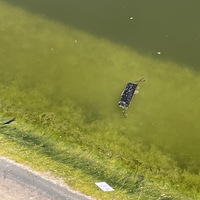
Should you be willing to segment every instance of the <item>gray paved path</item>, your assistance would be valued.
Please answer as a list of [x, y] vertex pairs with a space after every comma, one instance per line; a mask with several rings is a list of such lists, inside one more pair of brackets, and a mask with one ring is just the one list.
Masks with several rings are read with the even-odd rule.
[[22, 165], [18, 164], [3, 157], [0, 157], [0, 200], [57, 200], [89, 200], [93, 199], [77, 192], [73, 191], [66, 187], [62, 186], [62, 185], [48, 179], [43, 178], [37, 173], [30, 170]]

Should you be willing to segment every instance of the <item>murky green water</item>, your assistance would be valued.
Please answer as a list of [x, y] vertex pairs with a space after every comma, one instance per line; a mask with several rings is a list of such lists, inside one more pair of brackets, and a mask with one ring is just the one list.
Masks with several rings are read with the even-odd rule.
[[[199, 97], [200, 83], [199, 65], [200, 61], [198, 54], [200, 47], [200, 29], [197, 22], [200, 16], [199, 9], [200, 4], [197, 0], [187, 1], [173, 1], [173, 3], [157, 0], [151, 1], [96, 1], [56, 0], [33, 0], [29, 1], [21, 0], [0, 1], [0, 56], [1, 60], [0, 64], [1, 82], [8, 85], [12, 83], [18, 84], [25, 90], [38, 90], [51, 99], [53, 104], [62, 106], [62, 103], [69, 99], [73, 101], [83, 109], [89, 121], [106, 120], [117, 126], [123, 126], [124, 134], [133, 139], [138, 136], [147, 145], [153, 144], [176, 157], [182, 167], [197, 171], [200, 164], [199, 154], [200, 150], [200, 132], [199, 123], [200, 115], [199, 111], [200, 105]], [[136, 80], [145, 77], [146, 82], [140, 85], [140, 94], [135, 96], [128, 112], [128, 118], [124, 119], [117, 105], [122, 91], [127, 82]]]

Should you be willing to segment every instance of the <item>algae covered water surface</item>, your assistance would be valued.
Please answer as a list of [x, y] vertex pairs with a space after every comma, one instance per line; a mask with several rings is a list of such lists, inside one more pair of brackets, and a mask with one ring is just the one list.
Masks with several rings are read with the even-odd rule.
[[[117, 26], [113, 25], [113, 33], [106, 34], [105, 29], [100, 31], [101, 26], [96, 25], [90, 30], [89, 26], [94, 24], [86, 9], [79, 15], [80, 19], [75, 16], [65, 14], [59, 5], [55, 9], [42, 5], [42, 11], [39, 3], [29, 6], [23, 1], [19, 1], [19, 6], [12, 1], [1, 1], [0, 25], [0, 55], [1, 61], [0, 65], [1, 83], [4, 87], [15, 86], [20, 90], [28, 93], [36, 93], [48, 99], [52, 107], [48, 108], [56, 114], [69, 115], [66, 111], [66, 102], [72, 102], [82, 111], [84, 119], [82, 123], [99, 125], [99, 131], [94, 131], [92, 137], [101, 137], [101, 127], [104, 121], [111, 126], [118, 136], [115, 140], [119, 140], [121, 136], [126, 137], [131, 141], [140, 140], [144, 145], [149, 146], [153, 145], [172, 156], [183, 169], [187, 169], [197, 173], [200, 165], [199, 154], [200, 131], [199, 124], [200, 115], [199, 111], [200, 103], [199, 99], [200, 77], [195, 51], [198, 47], [199, 41], [198, 35], [194, 36], [194, 50], [187, 58], [180, 56], [179, 49], [175, 43], [173, 49], [177, 49], [177, 58], [174, 51], [173, 56], [169, 53], [171, 49], [167, 46], [177, 39], [171, 40], [162, 45], [162, 40], [154, 35], [152, 37], [156, 44], [150, 51], [149, 47], [143, 52], [144, 48], [148, 43], [146, 39], [143, 44], [139, 33], [144, 34], [142, 28], [150, 22], [136, 12], [136, 17], [129, 11], [127, 15], [122, 15], [127, 21], [119, 20], [119, 25], [122, 24], [122, 28], [130, 27], [136, 19], [135, 37], [130, 46], [126, 37], [126, 29], [124, 29], [124, 43], [121, 30], [118, 36], [114, 31]], [[118, 107], [118, 103], [121, 93], [127, 82], [137, 80], [144, 77], [146, 81], [140, 84], [140, 93], [134, 97], [128, 112], [126, 120]], [[100, 23], [105, 21], [104, 17], [110, 17], [110, 13], [106, 13], [97, 21]], [[58, 18], [54, 17], [55, 13], [51, 13], [52, 10], [59, 14], [59, 8], [63, 13]], [[172, 34], [174, 25], [169, 32], [181, 42], [180, 37]], [[109, 140], [110, 134], [104, 134], [105, 140]], [[30, 102], [30, 108], [34, 110], [34, 102]], [[114, 19], [109, 18], [112, 23], [116, 22], [116, 15]], [[76, 25], [81, 21], [81, 15], [83, 20], [80, 26]], [[167, 33], [164, 37], [171, 37]], [[141, 47], [137, 41], [137, 37], [141, 44]], [[70, 3], [71, 8], [76, 7]], [[82, 9], [78, 7], [78, 12]], [[193, 45], [189, 42], [188, 46]], [[112, 11], [116, 14], [116, 10]]]

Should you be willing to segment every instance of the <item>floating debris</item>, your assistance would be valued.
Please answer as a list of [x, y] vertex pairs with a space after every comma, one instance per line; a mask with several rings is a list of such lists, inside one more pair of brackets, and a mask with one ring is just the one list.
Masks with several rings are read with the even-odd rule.
[[161, 55], [161, 52], [159, 51], [156, 53], [159, 55]]
[[16, 118], [13, 118], [3, 123], [3, 125], [9, 124], [13, 122], [13, 120], [14, 122]]
[[146, 81], [143, 78], [138, 81], [133, 82], [135, 83], [130, 82], [128, 83], [127, 84], [121, 95], [121, 98], [118, 104], [123, 110], [122, 112], [123, 112], [124, 117], [127, 117], [127, 115], [126, 111], [128, 108], [131, 102], [132, 98], [134, 94], [138, 93], [138, 90], [135, 89], [137, 88], [139, 83], [142, 82]]
[[133, 20], [134, 19], [132, 15], [130, 18], [130, 20]]

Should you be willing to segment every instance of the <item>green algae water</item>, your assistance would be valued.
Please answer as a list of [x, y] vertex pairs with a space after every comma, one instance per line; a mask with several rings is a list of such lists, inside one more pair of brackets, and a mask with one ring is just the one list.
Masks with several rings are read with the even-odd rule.
[[[84, 5], [79, 1], [55, 1], [29, 1], [9, 1], [0, 1], [0, 61], [1, 84], [6, 87], [15, 87], [27, 93], [37, 93], [48, 99], [52, 106], [50, 110], [63, 116], [68, 115], [66, 111], [66, 102], [70, 101], [80, 109], [83, 114], [84, 119], [78, 119], [89, 126], [95, 123], [104, 130], [102, 121], [108, 123], [118, 135], [117, 140], [122, 136], [134, 141], [138, 140], [148, 147], [153, 145], [174, 158], [183, 169], [198, 173], [200, 164], [199, 154], [200, 150], [200, 130], [199, 123], [200, 115], [199, 110], [200, 106], [199, 95], [200, 85], [199, 62], [198, 51], [200, 46], [199, 37], [200, 30], [196, 24], [200, 14], [196, 10], [199, 3], [195, 1], [191, 1], [190, 5], [174, 3], [171, 11], [168, 3], [154, 1], [156, 13], [147, 9], [154, 6], [143, 1], [131, 3], [127, 1], [123, 3], [118, 1], [115, 6], [110, 3], [105, 7], [105, 1], [96, 4], [89, 1]], [[118, 105], [121, 93], [127, 82], [134, 81], [145, 77], [145, 82], [140, 84], [140, 93], [134, 97], [128, 112], [128, 118], [124, 118]], [[92, 137], [104, 137], [107, 141], [111, 135], [105, 133], [94, 131]], [[34, 101], [29, 103], [34, 113]], [[168, 13], [169, 9], [172, 14]]]

